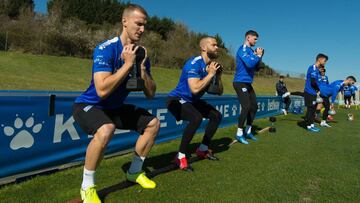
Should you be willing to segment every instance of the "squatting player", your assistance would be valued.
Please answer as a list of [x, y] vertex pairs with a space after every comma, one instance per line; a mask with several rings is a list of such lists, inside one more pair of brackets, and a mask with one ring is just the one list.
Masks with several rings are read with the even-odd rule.
[[[328, 99], [324, 100], [324, 104], [325, 110], [323, 114], [323, 120], [320, 122], [325, 123], [327, 122], [325, 121], [327, 117], [329, 109], [334, 109], [334, 103], [339, 92], [342, 91], [344, 87], [352, 85], [356, 83], [356, 80], [354, 76], [349, 76], [344, 80], [337, 80], [333, 82], [330, 84], [319, 84], [320, 94], [320, 95], [322, 98], [326, 98]], [[331, 104], [329, 104], [329, 99], [331, 96]], [[327, 124], [328, 126], [325, 127], [331, 127], [331, 126]]]
[[218, 47], [216, 39], [212, 37], [206, 37], [201, 39], [200, 44], [200, 56], [190, 58], [185, 64], [178, 84], [176, 88], [168, 94], [167, 107], [177, 120], [185, 120], [189, 122], [184, 130], [178, 154], [175, 158], [175, 162], [178, 164], [180, 169], [193, 171], [193, 169], [188, 163], [186, 156], [188, 152], [188, 147], [196, 131], [202, 122], [203, 118], [209, 119], [202, 142], [196, 151], [197, 156], [202, 159], [218, 160], [209, 149], [209, 145], [213, 136], [215, 133], [222, 118], [221, 113], [214, 108], [214, 107], [203, 100], [201, 98], [205, 92], [214, 76], [219, 78], [220, 94], [222, 94], [223, 89], [221, 79], [221, 65], [214, 61], [218, 56]]
[[[234, 76], [233, 85], [238, 97], [239, 101], [241, 105], [241, 112], [238, 121], [238, 127], [236, 135], [236, 139], [241, 143], [245, 144], [249, 144], [245, 138], [249, 138], [255, 141], [257, 140], [253, 135], [251, 130], [253, 121], [254, 120], [257, 109], [256, 95], [252, 85], [254, 74], [258, 69], [259, 62], [261, 61], [264, 53], [264, 48], [258, 48], [254, 51], [251, 47], [255, 46], [256, 43], [259, 36], [257, 32], [252, 30], [246, 31], [244, 44], [238, 49], [236, 56], [236, 71]], [[246, 131], [244, 132], [243, 127], [244, 129], [245, 119], [247, 123]]]
[[323, 54], [318, 54], [316, 58], [316, 62], [308, 68], [307, 72], [305, 85], [304, 92], [304, 96], [305, 104], [307, 108], [307, 111], [305, 117], [306, 121], [307, 129], [312, 132], [319, 132], [320, 130], [319, 128], [315, 127], [314, 122], [317, 103], [316, 100], [319, 90], [318, 83], [318, 79], [320, 74], [319, 71], [319, 67], [323, 66], [324, 68], [328, 58], [329, 57]]
[[[144, 160], [154, 143], [154, 139], [158, 133], [160, 123], [157, 118], [144, 109], [128, 104], [123, 103], [129, 92], [126, 88], [126, 83], [129, 78], [129, 74], [135, 58], [135, 53], [138, 47], [135, 48], [136, 44], [140, 39], [144, 31], [144, 27], [147, 21], [147, 13], [140, 5], [129, 4], [124, 10], [122, 16], [122, 32], [120, 36], [104, 42], [98, 45], [94, 51], [92, 73], [92, 79], [89, 88], [77, 98], [73, 107], [73, 115], [75, 120], [86, 133], [95, 135], [87, 147], [83, 176], [83, 180], [80, 191], [83, 202], [100, 202], [99, 198], [96, 192], [94, 180], [95, 172], [102, 158], [104, 151], [116, 128], [121, 129], [128, 129], [137, 131], [140, 135], [135, 146], [135, 154], [127, 174], [127, 180], [138, 183], [144, 188], [155, 188], [156, 184], [151, 180], [147, 178], [142, 170]], [[155, 93], [156, 86], [150, 74], [150, 62], [145, 58], [141, 65], [141, 76], [145, 84], [144, 93], [147, 98], [152, 98]]]

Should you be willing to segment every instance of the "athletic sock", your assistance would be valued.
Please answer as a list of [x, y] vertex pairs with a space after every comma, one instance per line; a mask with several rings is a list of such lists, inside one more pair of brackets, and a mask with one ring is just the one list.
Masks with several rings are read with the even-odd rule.
[[181, 159], [187, 156], [183, 153], [179, 152], [178, 153], [178, 157], [177, 155], [178, 159]]
[[243, 136], [243, 129], [242, 128], [238, 128], [237, 131], [237, 132], [236, 136], [240, 137]]
[[308, 129], [312, 128], [311, 124], [310, 126], [307, 126], [307, 130]]
[[310, 126], [314, 128], [316, 126], [314, 124], [310, 124], [312, 125]]
[[249, 134], [251, 133], [252, 126], [251, 125], [247, 125], [246, 129], [246, 133]]
[[142, 167], [145, 159], [146, 158], [141, 156], [135, 155], [133, 158], [132, 162], [128, 171], [130, 174], [134, 174], [139, 173], [142, 171]]
[[199, 149], [199, 150], [204, 152], [208, 150], [208, 146], [203, 144], [200, 144]]
[[91, 170], [87, 170], [84, 166], [83, 175], [83, 179], [82, 184], [81, 186], [82, 190], [86, 190], [88, 188], [92, 186], [94, 186], [95, 182], [95, 171]]

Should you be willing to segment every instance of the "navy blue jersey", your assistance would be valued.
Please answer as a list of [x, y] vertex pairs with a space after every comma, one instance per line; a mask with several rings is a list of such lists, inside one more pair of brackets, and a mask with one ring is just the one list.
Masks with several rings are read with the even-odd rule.
[[[109, 72], [113, 74], [119, 69], [123, 66], [124, 62], [120, 57], [123, 50], [123, 46], [119, 37], [114, 38], [101, 43], [96, 47], [93, 55], [92, 78], [90, 85], [86, 91], [76, 98], [75, 103], [84, 103], [91, 104], [99, 108], [104, 109], [113, 109], [122, 106], [124, 101], [130, 92], [126, 88], [126, 82], [130, 77], [128, 76], [109, 96], [102, 100], [98, 95], [95, 88], [94, 79], [94, 73], [99, 72]], [[148, 73], [150, 74], [150, 63], [148, 59], [145, 65]]]
[[312, 95], [316, 95], [316, 91], [311, 84], [311, 79], [314, 79], [316, 82], [317, 84], [320, 74], [318, 69], [315, 65], [311, 65], [308, 69], [307, 71], [305, 87], [304, 92], [306, 92]]
[[189, 78], [199, 78], [200, 80], [207, 76], [206, 65], [202, 57], [200, 56], [196, 56], [198, 57], [191, 57], [185, 64], [183, 68], [182, 73], [177, 86], [174, 90], [169, 93], [168, 96], [181, 98], [183, 100], [191, 103], [196, 101], [202, 97], [202, 96], [205, 92], [205, 90], [197, 94], [193, 94], [190, 89], [188, 81]]
[[344, 84], [343, 80], [337, 80], [331, 83], [332, 84], [327, 84], [321, 83], [319, 86], [320, 91], [320, 95], [326, 97], [331, 97], [331, 103], [334, 103], [337, 96], [340, 91], [344, 88]]
[[343, 90], [344, 94], [344, 96], [351, 96], [351, 91], [350, 86], [345, 86]]
[[250, 83], [254, 82], [253, 81], [254, 74], [257, 68], [260, 61], [261, 61], [261, 57], [257, 56], [252, 49], [244, 44], [238, 50], [236, 56], [236, 69], [234, 77], [234, 82]]

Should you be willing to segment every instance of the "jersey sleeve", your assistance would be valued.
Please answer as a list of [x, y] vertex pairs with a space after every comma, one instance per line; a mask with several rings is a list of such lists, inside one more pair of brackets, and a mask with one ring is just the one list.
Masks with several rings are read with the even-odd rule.
[[151, 65], [150, 60], [148, 57], [145, 62], [146, 71], [151, 77]]
[[93, 57], [93, 72], [113, 72], [113, 58], [111, 48], [110, 46], [104, 47], [99, 46], [95, 49]]
[[247, 68], [251, 69], [256, 68], [261, 59], [261, 58], [256, 55], [252, 52], [248, 52], [245, 48], [240, 48], [237, 54], [237, 57], [242, 61], [243, 61], [246, 67]]

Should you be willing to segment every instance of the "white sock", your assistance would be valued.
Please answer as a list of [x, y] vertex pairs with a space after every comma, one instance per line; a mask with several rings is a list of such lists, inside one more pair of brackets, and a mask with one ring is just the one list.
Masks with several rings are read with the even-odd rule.
[[246, 130], [247, 134], [250, 134], [251, 132], [252, 126], [248, 125], [247, 125], [246, 129], [248, 130]]
[[311, 124], [311, 127], [315, 127], [315, 125], [313, 124]]
[[84, 166], [83, 175], [83, 181], [81, 186], [82, 190], [85, 190], [90, 187], [95, 185], [95, 171], [89, 170], [87, 170]]
[[327, 121], [323, 120], [322, 119], [321, 124], [325, 124], [326, 122]]
[[203, 144], [200, 144], [199, 149], [200, 151], [204, 151], [203, 152], [208, 150], [208, 146]]
[[184, 154], [184, 153], [178, 152], [178, 159], [182, 159], [183, 158], [187, 156]]
[[307, 129], [309, 129], [313, 126], [309, 125], [311, 126], [307, 126]]
[[237, 130], [237, 134], [236, 135], [240, 137], [243, 136], [243, 129], [242, 128], [238, 128]]
[[145, 159], [146, 158], [141, 156], [135, 155], [133, 158], [132, 162], [128, 171], [130, 174], [134, 174], [138, 173], [142, 171], [142, 167]]

